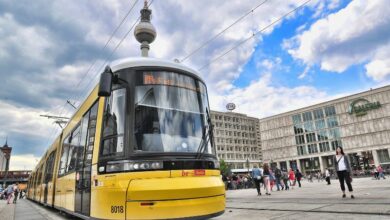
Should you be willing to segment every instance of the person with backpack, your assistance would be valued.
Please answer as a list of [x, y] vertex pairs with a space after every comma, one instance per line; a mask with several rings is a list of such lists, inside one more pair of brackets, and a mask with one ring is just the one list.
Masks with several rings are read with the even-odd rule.
[[295, 173], [296, 180], [298, 183], [299, 187], [301, 187], [301, 182], [302, 174], [299, 170], [298, 168]]
[[256, 165], [255, 164], [253, 170], [252, 168], [252, 172], [251, 174], [253, 181], [254, 179], [256, 189], [259, 197], [260, 196], [261, 196], [260, 184], [262, 180], [262, 176], [263, 174], [261, 169]]
[[347, 156], [345, 155], [342, 147], [338, 147], [336, 148], [335, 165], [335, 169], [337, 172], [338, 177], [340, 184], [341, 189], [343, 193], [342, 198], [346, 197], [345, 191], [345, 187], [344, 182], [346, 182], [348, 189], [351, 194], [351, 198], [354, 199], [352, 184], [351, 183], [352, 179], [350, 175], [351, 169], [351, 167]]

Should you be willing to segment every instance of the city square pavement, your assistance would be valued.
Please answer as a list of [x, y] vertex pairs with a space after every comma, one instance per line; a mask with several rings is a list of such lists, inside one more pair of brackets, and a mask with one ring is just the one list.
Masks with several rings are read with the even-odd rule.
[[343, 198], [338, 180], [332, 180], [330, 185], [326, 185], [326, 181], [318, 182], [316, 179], [313, 183], [303, 180], [301, 189], [296, 186], [288, 191], [276, 191], [276, 186], [270, 196], [266, 196], [262, 187], [262, 195], [258, 197], [255, 189], [233, 190], [227, 191], [227, 201], [225, 213], [221, 216], [213, 219], [238, 219], [242, 220], [251, 219], [333, 219], [373, 219], [377, 220], [384, 219], [390, 219], [390, 178], [383, 180], [374, 180], [371, 178], [355, 178], [352, 183], [355, 199], [351, 199], [347, 191], [347, 198]]
[[[328, 186], [325, 181], [309, 183], [305, 179], [302, 183], [302, 189], [296, 186], [288, 191], [273, 191], [270, 196], [266, 196], [262, 188], [263, 195], [258, 197], [255, 189], [231, 190], [227, 191], [227, 200], [225, 213], [221, 216], [214, 218], [214, 220], [225, 219], [243, 220], [250, 219], [313, 219], [372, 219], [377, 220], [386, 219], [390, 219], [390, 178], [383, 180], [374, 180], [370, 178], [360, 178], [353, 181], [355, 200], [349, 197], [342, 199], [338, 180], [332, 180], [332, 184]], [[18, 201], [16, 205], [13, 204], [7, 205], [5, 200], [0, 200], [0, 220], [14, 220], [63, 219], [76, 219], [73, 217], [64, 215], [55, 210], [44, 207], [28, 200], [23, 199]]]

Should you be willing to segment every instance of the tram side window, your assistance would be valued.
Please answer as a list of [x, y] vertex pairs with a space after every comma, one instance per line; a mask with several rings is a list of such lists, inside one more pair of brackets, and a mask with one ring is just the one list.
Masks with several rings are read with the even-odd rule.
[[102, 148], [100, 154], [101, 156], [106, 157], [122, 155], [124, 150], [124, 137], [125, 117], [126, 95], [126, 89], [122, 88], [113, 91], [111, 97], [106, 100], [105, 110], [103, 120]]
[[65, 174], [66, 169], [67, 159], [69, 151], [69, 142], [70, 136], [69, 136], [64, 140], [63, 144], [61, 156], [59, 170], [58, 175], [60, 176]]
[[46, 183], [51, 181], [53, 176], [54, 160], [55, 155], [56, 151], [54, 151], [49, 155], [46, 165], [45, 172], [44, 177], [45, 175], [45, 180], [44, 182]]
[[69, 150], [69, 154], [67, 162], [67, 166], [66, 173], [68, 173], [74, 171], [76, 167], [77, 155], [79, 149], [81, 133], [80, 135], [80, 123], [72, 133], [71, 138]]

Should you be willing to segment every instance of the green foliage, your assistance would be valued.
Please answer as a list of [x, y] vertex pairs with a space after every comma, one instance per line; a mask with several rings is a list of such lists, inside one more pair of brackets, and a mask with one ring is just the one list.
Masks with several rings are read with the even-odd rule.
[[222, 175], [228, 176], [231, 171], [231, 169], [227, 163], [222, 159], [220, 161], [220, 170]]

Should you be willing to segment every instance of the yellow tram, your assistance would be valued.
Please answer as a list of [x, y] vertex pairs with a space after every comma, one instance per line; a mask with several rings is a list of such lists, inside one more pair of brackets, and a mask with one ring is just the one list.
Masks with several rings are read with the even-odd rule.
[[225, 190], [220, 176], [219, 165], [215, 152], [206, 86], [195, 71], [181, 64], [153, 58], [130, 58], [113, 62], [102, 74], [100, 82], [81, 105], [64, 129], [44, 155], [29, 179], [28, 188], [28, 198], [43, 204], [85, 219], [164, 219], [187, 218], [207, 218], [223, 214], [225, 207]]

